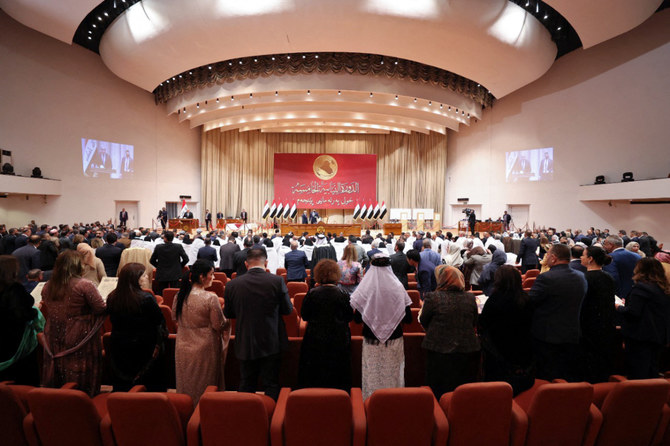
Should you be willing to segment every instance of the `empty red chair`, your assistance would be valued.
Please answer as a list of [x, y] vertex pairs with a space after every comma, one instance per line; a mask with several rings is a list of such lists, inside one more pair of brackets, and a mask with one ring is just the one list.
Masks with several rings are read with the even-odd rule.
[[214, 272], [214, 280], [216, 280], [221, 281], [224, 285], [225, 287], [226, 282], [229, 280], [225, 273], [223, 272]]
[[517, 397], [517, 401], [528, 415], [528, 431], [526, 441], [526, 446], [592, 446], [602, 422], [602, 416], [592, 401], [593, 395], [593, 387], [587, 383], [559, 383], [542, 385], [535, 392], [527, 407], [523, 407], [526, 401]]
[[297, 313], [295, 307], [290, 314], [282, 316], [285, 324], [287, 336], [292, 337], [300, 337], [300, 321]]
[[163, 291], [162, 295], [163, 299], [163, 304], [171, 308], [173, 307], [173, 303], [179, 291], [179, 288], [165, 288]]
[[418, 316], [421, 309], [419, 308], [411, 308], [412, 314], [412, 322], [409, 324], [403, 325], [403, 332], [408, 333], [426, 333], [423, 327], [418, 320]]
[[415, 273], [409, 273], [407, 274], [408, 280], [408, 282], [416, 282], [416, 280]]
[[232, 275], [231, 280], [236, 278], [237, 277], [237, 273], [235, 272], [233, 272]]
[[439, 403], [447, 418], [449, 425], [449, 446], [524, 446], [528, 424], [526, 413], [513, 401], [513, 392], [511, 386], [504, 382], [486, 382], [461, 385], [455, 391], [444, 394], [441, 398]]
[[178, 327], [177, 322], [173, 320], [172, 316], [172, 312], [171, 308], [165, 305], [158, 305], [164, 317], [166, 322], [166, 326], [168, 330], [168, 333], [177, 333]]
[[270, 437], [270, 420], [273, 414], [275, 406], [274, 400], [268, 396], [249, 393], [227, 392], [206, 392], [201, 398], [197, 407], [188, 425], [187, 440], [188, 446], [222, 446], [229, 445], [268, 446]]
[[307, 293], [308, 291], [308, 287], [306, 283], [304, 282], [288, 282], [287, 285], [289, 296], [292, 300], [298, 292], [299, 293]]
[[408, 284], [408, 289], [411, 290], [416, 290], [418, 289], [417, 284], [417, 282], [413, 281], [409, 281]]
[[411, 300], [412, 301], [411, 308], [421, 308], [422, 304], [421, 303], [420, 294], [418, 290], [414, 289], [411, 289], [406, 291]]
[[649, 379], [645, 380], [633, 380], [616, 383], [595, 384], [595, 388], [602, 387], [610, 389], [601, 406], [603, 421], [597, 440], [596, 445], [601, 446], [647, 445], [660, 443], [668, 423], [669, 410], [666, 404], [670, 390], [670, 383], [663, 379]]
[[299, 317], [301, 316], [301, 312], [302, 304], [306, 295], [306, 293], [296, 293], [294, 296], [293, 305], [296, 310]]
[[538, 269], [529, 269], [526, 273], [523, 279], [536, 277], [540, 274], [540, 270]]
[[367, 446], [426, 446], [430, 445], [441, 446], [446, 444], [449, 433], [449, 426], [442, 410], [430, 390], [423, 388], [395, 388], [376, 390], [365, 402], [365, 409], [367, 420]]
[[79, 390], [63, 389], [38, 388], [31, 391], [27, 397], [30, 411], [24, 420], [24, 431], [30, 446], [102, 446], [102, 441], [100, 433], [100, 423], [102, 416], [106, 415], [105, 401], [107, 395], [99, 395], [95, 401]]
[[532, 288], [533, 284], [534, 285], [536, 278], [537, 277], [531, 277], [523, 280], [522, 284], [522, 288]]
[[276, 275], [285, 275], [287, 272], [288, 271], [284, 268], [277, 268], [276, 273]]
[[108, 414], [102, 422], [101, 430], [106, 439], [110, 433], [116, 446], [136, 446], [154, 444], [165, 446], [185, 446], [185, 432], [186, 424], [193, 411], [193, 403], [189, 395], [179, 394], [155, 393], [118, 393], [111, 394], [107, 400]]
[[26, 408], [17, 395], [4, 383], [0, 383], [0, 430], [2, 437], [2, 444], [9, 446], [26, 446], [27, 443], [23, 429], [23, 421], [27, 413]]
[[224, 283], [218, 280], [213, 280], [211, 286], [206, 289], [206, 291], [210, 291], [213, 292], [219, 297], [223, 298], [224, 296], [224, 289], [225, 291]]
[[302, 389], [291, 392], [289, 388], [283, 388], [280, 394], [271, 424], [271, 446], [315, 446], [344, 445], [365, 446], [365, 418], [362, 397], [360, 388], [351, 388], [351, 396], [342, 390], [334, 389]]

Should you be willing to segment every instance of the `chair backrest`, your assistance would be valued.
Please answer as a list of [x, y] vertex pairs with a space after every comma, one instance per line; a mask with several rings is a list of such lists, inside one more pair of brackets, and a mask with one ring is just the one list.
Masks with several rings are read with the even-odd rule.
[[412, 308], [421, 308], [421, 304], [420, 295], [419, 291], [415, 289], [411, 289], [406, 291], [412, 302], [411, 307]]
[[172, 312], [171, 308], [165, 305], [158, 305], [161, 311], [166, 322], [166, 326], [168, 330], [168, 333], [177, 333], [178, 327], [177, 322], [173, 320], [172, 316]]
[[532, 288], [533, 284], [535, 283], [536, 277], [528, 277], [522, 281], [522, 288]]
[[353, 429], [353, 418], [351, 398], [345, 391], [334, 389], [302, 389], [291, 392], [287, 398], [285, 417], [283, 427], [285, 445], [289, 446], [338, 445], [344, 445], [351, 444]]
[[413, 281], [408, 281], [408, 289], [411, 290], [418, 290], [417, 282]]
[[292, 299], [294, 299], [296, 293], [307, 293], [308, 291], [308, 287], [306, 283], [304, 282], [288, 282], [287, 285], [289, 296]]
[[38, 388], [28, 393], [28, 400], [30, 413], [24, 422], [25, 429], [34, 431], [42, 446], [101, 446], [100, 425], [101, 419], [92, 400], [83, 392], [77, 390], [61, 389]]
[[[252, 446], [267, 446], [269, 442], [269, 418], [274, 408], [274, 402], [271, 398], [249, 393], [227, 392], [208, 392], [203, 395], [199, 402], [201, 446], [247, 445]], [[271, 405], [264, 401], [263, 398], [270, 401]]]
[[388, 445], [401, 446], [418, 446], [431, 445], [434, 422], [434, 396], [430, 390], [423, 388], [395, 388], [376, 390], [365, 402], [365, 406], [367, 421], [367, 446], [384, 446]]
[[421, 308], [411, 308], [412, 316], [412, 322], [409, 324], [403, 326], [403, 331], [406, 333], [424, 333], [425, 331], [422, 326], [418, 320], [418, 316]]
[[214, 279], [220, 281], [225, 285], [228, 280], [229, 280], [225, 273], [223, 272], [214, 272]]
[[299, 337], [300, 335], [299, 328], [300, 330], [300, 322], [297, 311], [294, 307], [290, 314], [282, 316], [285, 324], [287, 336], [292, 337]]
[[350, 328], [351, 336], [362, 336], [362, 334], [363, 324], [353, 322], [352, 320], [349, 324]]
[[544, 385], [538, 388], [533, 397], [527, 410], [528, 418], [528, 430], [526, 446], [556, 446], [581, 445], [586, 433], [588, 425], [593, 394], [593, 387], [587, 383], [560, 383]]
[[206, 289], [206, 291], [210, 291], [215, 293], [219, 297], [223, 298], [224, 296], [224, 289], [225, 291], [224, 283], [218, 280], [213, 280], [211, 286]]
[[294, 298], [293, 305], [296, 310], [299, 317], [301, 316], [301, 312], [302, 304], [306, 295], [306, 293], [295, 293]]
[[409, 273], [407, 274], [408, 278], [408, 282], [415, 282], [416, 280], [415, 273]]
[[179, 288], [165, 288], [163, 291], [162, 295], [163, 299], [163, 304], [171, 308], [172, 308], [174, 300], [179, 291]]
[[20, 400], [14, 393], [8, 385], [0, 383], [0, 431], [2, 434], [2, 443], [8, 446], [26, 446], [27, 444], [23, 428], [23, 420], [26, 415], [26, 410], [23, 404]]
[[526, 273], [524, 278], [531, 278], [536, 277], [540, 274], [540, 270], [538, 269], [529, 269]]
[[276, 273], [276, 275], [282, 275], [287, 273], [287, 272], [286, 268], [277, 268]]
[[602, 406], [603, 423], [596, 443], [598, 446], [649, 445], [656, 432], [670, 389], [670, 383], [663, 379], [649, 379], [647, 380], [634, 380], [622, 382], [613, 387], [605, 399]]
[[453, 392], [444, 394], [440, 400], [440, 405], [449, 422], [449, 446], [505, 446], [509, 444], [512, 420], [513, 392], [511, 387], [508, 383], [500, 382], [468, 383], [460, 386]]
[[117, 446], [132, 446], [146, 444], [158, 444], [162, 446], [181, 446], [185, 445], [184, 428], [178, 412], [165, 394], [159, 393], [115, 393], [109, 396], [107, 403], [111, 425], [115, 440]]

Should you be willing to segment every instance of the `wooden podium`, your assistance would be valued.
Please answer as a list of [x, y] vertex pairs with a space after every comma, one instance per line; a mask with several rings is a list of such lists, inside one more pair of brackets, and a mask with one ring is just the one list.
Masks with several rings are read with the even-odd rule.
[[199, 219], [169, 219], [168, 224], [168, 228], [172, 230], [182, 230], [190, 233], [199, 227]]
[[305, 232], [312, 236], [321, 231], [324, 232], [330, 232], [337, 236], [341, 231], [346, 236], [350, 235], [361, 236], [361, 224], [355, 224], [294, 224], [282, 223], [280, 229], [282, 234], [287, 234], [288, 232], [292, 232], [297, 235], [299, 235]]
[[384, 235], [388, 235], [392, 231], [396, 237], [402, 233], [402, 223], [384, 223], [382, 226]]

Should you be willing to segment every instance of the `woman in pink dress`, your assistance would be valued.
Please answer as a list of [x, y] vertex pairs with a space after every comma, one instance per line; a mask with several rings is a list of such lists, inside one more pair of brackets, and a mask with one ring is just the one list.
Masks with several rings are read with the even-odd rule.
[[214, 268], [210, 261], [199, 259], [190, 268], [190, 273], [182, 279], [181, 288], [173, 304], [173, 318], [179, 323], [175, 350], [176, 372], [176, 392], [190, 395], [196, 405], [207, 386], [216, 385], [220, 390], [224, 390], [224, 365], [230, 330], [229, 325], [223, 314], [217, 295], [204, 289], [212, 285]]

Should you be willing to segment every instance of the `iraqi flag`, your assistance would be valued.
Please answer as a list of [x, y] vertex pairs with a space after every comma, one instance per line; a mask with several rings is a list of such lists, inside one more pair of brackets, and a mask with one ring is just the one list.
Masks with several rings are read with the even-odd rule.
[[360, 209], [361, 210], [359, 202], [357, 202], [356, 206], [353, 212], [353, 219], [357, 219], [360, 213]]
[[262, 217], [263, 219], [267, 218], [268, 215], [270, 211], [270, 206], [268, 202], [268, 200], [266, 200], [262, 211]]
[[297, 211], [297, 203], [296, 205], [295, 201], [290, 209], [290, 218], [293, 219], [296, 217]]
[[372, 218], [376, 219], [379, 217], [380, 213], [380, 205], [377, 200], [375, 207], [374, 208], [374, 209]]
[[273, 200], [270, 210], [269, 215], [270, 218], [274, 218], [276, 214], [277, 208], [277, 206], [274, 199]]
[[367, 208], [365, 204], [364, 204], [360, 211], [360, 217], [361, 219], [365, 219], [366, 218], [366, 214]]
[[382, 202], [382, 206], [381, 204], [379, 219], [383, 219], [387, 212], [387, 208], [386, 207], [385, 202]]
[[180, 211], [178, 219], [179, 218], [183, 218], [188, 208], [187, 208], [185, 199], [183, 199], [182, 202], [181, 210]]
[[366, 219], [372, 219], [374, 212], [374, 208], [372, 204], [372, 202], [370, 202], [368, 207]]
[[280, 218], [282, 217], [283, 209], [283, 205], [280, 200], [280, 202], [277, 206], [276, 213], [276, 217]]
[[291, 211], [290, 205], [288, 201], [284, 205], [284, 212], [283, 217], [284, 219], [288, 219], [290, 215]]

